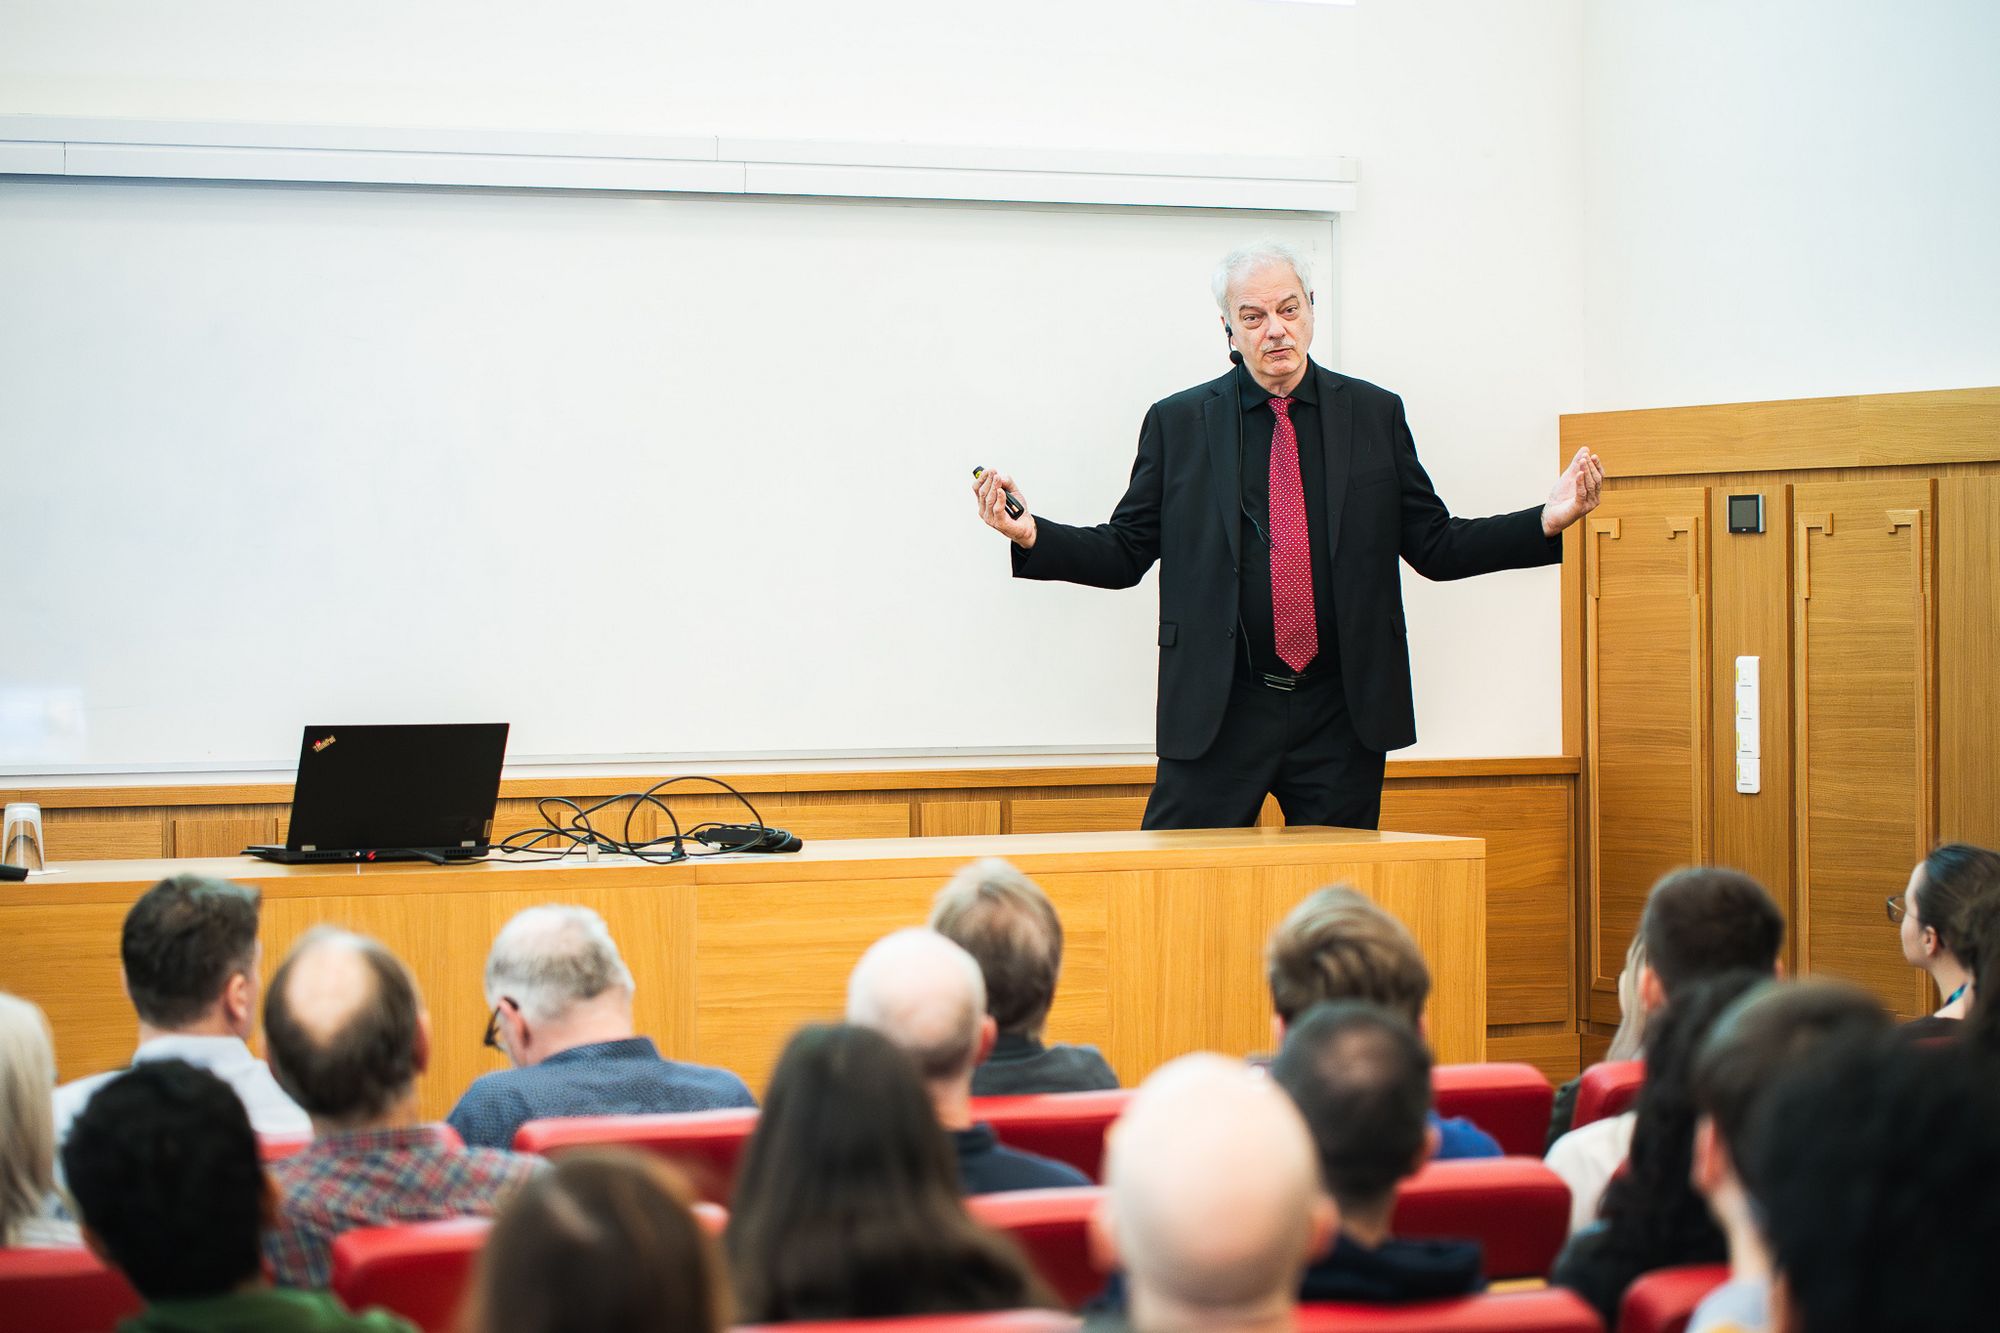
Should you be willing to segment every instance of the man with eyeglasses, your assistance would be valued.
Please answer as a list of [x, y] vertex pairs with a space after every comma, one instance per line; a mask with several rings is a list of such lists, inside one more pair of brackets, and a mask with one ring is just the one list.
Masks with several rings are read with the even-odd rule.
[[501, 929], [490, 951], [483, 981], [491, 1013], [484, 1042], [506, 1053], [514, 1068], [483, 1075], [472, 1083], [448, 1117], [468, 1145], [509, 1148], [519, 1127], [531, 1120], [558, 1117], [673, 1112], [755, 1107], [755, 1099], [742, 1079], [728, 1070], [663, 1058], [651, 1040], [634, 1032], [634, 982], [600, 914], [581, 906], [547, 905], [522, 910]]

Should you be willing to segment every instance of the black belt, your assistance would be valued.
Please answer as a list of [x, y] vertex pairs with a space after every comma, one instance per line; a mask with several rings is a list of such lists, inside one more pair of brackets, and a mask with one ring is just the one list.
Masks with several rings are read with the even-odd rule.
[[1275, 690], [1290, 692], [1302, 686], [1322, 681], [1334, 674], [1323, 667], [1289, 674], [1264, 673], [1246, 665], [1237, 675], [1248, 683]]

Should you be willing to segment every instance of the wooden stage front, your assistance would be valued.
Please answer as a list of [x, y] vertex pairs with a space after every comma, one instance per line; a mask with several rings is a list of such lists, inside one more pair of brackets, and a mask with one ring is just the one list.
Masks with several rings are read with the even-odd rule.
[[135, 1020], [121, 991], [118, 943], [126, 908], [156, 879], [175, 872], [220, 875], [262, 887], [265, 979], [300, 932], [326, 922], [379, 936], [414, 968], [431, 1014], [433, 1058], [422, 1088], [425, 1113], [441, 1117], [472, 1078], [505, 1062], [480, 1042], [488, 1017], [480, 981], [486, 952], [501, 923], [523, 907], [553, 901], [586, 904], [604, 915], [638, 982], [636, 1025], [670, 1056], [732, 1067], [760, 1091], [787, 1036], [799, 1023], [839, 1018], [849, 969], [869, 943], [895, 928], [922, 923], [936, 889], [967, 860], [1004, 855], [1045, 887], [1064, 919], [1067, 949], [1049, 1039], [1096, 1043], [1128, 1084], [1175, 1055], [1199, 1049], [1246, 1055], [1272, 1044], [1262, 950], [1271, 927], [1308, 891], [1333, 882], [1350, 882], [1409, 925], [1436, 978], [1427, 1023], [1440, 1062], [1484, 1058], [1486, 975], [1483, 840], [1328, 829], [1221, 830], [819, 841], [795, 855], [715, 858], [659, 867], [620, 857], [552, 863], [282, 867], [244, 858], [74, 862], [49, 877], [0, 888], [0, 988], [36, 1001], [50, 1017], [61, 1080], [123, 1065], [135, 1041]]

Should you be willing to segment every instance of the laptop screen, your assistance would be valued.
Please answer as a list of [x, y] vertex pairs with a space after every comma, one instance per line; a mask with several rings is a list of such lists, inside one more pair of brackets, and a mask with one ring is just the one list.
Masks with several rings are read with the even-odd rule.
[[287, 843], [290, 850], [481, 849], [489, 842], [508, 732], [508, 723], [329, 726], [307, 726], [302, 743]]

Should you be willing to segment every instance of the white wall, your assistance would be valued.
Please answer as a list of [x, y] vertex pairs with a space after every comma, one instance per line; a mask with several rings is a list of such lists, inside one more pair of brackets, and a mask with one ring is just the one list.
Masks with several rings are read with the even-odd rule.
[[[1366, 0], [1352, 9], [1251, 0], [1043, 0], [995, 6], [788, 2], [672, 6], [612, 0], [584, 9], [543, 0], [508, 5], [367, 3], [314, 11], [235, 0], [192, 0], [172, 6], [87, 0], [0, 0], [0, 113], [589, 129], [1354, 154], [1362, 162], [1362, 208], [1342, 224], [1340, 272], [1321, 283], [1341, 316], [1321, 337], [1327, 360], [1404, 394], [1424, 458], [1449, 504], [1470, 515], [1539, 502], [1554, 472], [1557, 412], [1574, 405], [1582, 357], [1582, 0]], [[1559, 748], [1556, 575], [1544, 569], [1447, 587], [1410, 580], [1421, 754], [1551, 753]], [[1051, 339], [1083, 332], [1052, 302]], [[1130, 450], [1126, 432], [1104, 448]]]
[[1586, 369], [1580, 411], [2000, 384], [2000, 23], [1992, 0], [1761, 0], [1676, 0], [1675, 4], [1609, 0], [1589, 6], [1586, 27]]

